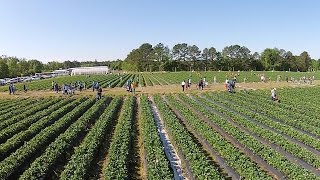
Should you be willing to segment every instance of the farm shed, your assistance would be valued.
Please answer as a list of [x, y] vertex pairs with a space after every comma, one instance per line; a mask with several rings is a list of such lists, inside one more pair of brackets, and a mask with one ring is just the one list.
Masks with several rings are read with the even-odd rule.
[[69, 68], [71, 69], [71, 73], [72, 77], [74, 75], [85, 75], [102, 74], [107, 74], [109, 73], [109, 69], [108, 66], [97, 66], [93, 67], [85, 67], [73, 68]]

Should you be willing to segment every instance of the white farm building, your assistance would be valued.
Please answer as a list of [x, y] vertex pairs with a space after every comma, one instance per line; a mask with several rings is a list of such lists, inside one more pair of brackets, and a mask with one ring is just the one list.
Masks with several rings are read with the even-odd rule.
[[93, 67], [82, 67], [74, 68], [70, 68], [71, 74], [70, 72], [71, 76], [76, 75], [85, 75], [102, 74], [107, 74], [109, 73], [109, 69], [108, 66], [97, 66]]

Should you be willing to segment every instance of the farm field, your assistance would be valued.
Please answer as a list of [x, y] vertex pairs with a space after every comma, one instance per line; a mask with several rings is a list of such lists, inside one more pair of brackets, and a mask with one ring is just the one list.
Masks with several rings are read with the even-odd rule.
[[[105, 96], [97, 102], [94, 98], [75, 96], [57, 97], [0, 99], [0, 179], [188, 179], [320, 179], [320, 86], [313, 87], [289, 88], [278, 88], [277, 93], [282, 103], [273, 102], [270, 98], [270, 90], [251, 90], [247, 92], [240, 90], [233, 94], [222, 91], [218, 92], [206, 91], [202, 93], [196, 93], [138, 94], [134, 96]], [[148, 79], [152, 82], [171, 83], [177, 83], [174, 79], [167, 78], [162, 74], [147, 74], [143, 73], [123, 75], [123, 79], [130, 78], [144, 79]], [[109, 75], [114, 78], [119, 75]], [[51, 79], [47, 84], [51, 85]]]
[[[86, 88], [91, 89], [93, 81], [98, 82], [102, 88], [111, 88], [124, 87], [127, 81], [130, 79], [137, 82], [139, 87], [161, 86], [172, 85], [179, 85], [183, 80], [187, 81], [190, 77], [193, 84], [197, 83], [201, 78], [205, 78], [209, 84], [214, 84], [214, 77], [216, 77], [216, 83], [220, 84], [225, 82], [226, 78], [232, 79], [237, 76], [237, 83], [250, 82], [260, 82], [260, 76], [263, 74], [266, 78], [267, 81], [277, 81], [278, 76], [280, 76], [279, 80], [283, 82], [286, 81], [287, 76], [290, 82], [291, 77], [294, 78], [295, 82], [298, 83], [300, 79], [305, 76], [306, 78], [313, 77], [313, 75], [316, 80], [320, 80], [320, 73], [316, 72], [287, 72], [277, 71], [273, 72], [267, 71], [268, 72], [255, 71], [245, 72], [207, 71], [205, 72], [158, 72], [150, 73], [148, 72], [128, 74], [115, 74], [101, 75], [79, 76], [66, 76], [58, 77], [30, 82], [18, 83], [15, 85], [17, 90], [23, 90], [23, 85], [25, 84], [29, 90], [50, 90], [52, 85], [52, 81], [56, 82], [61, 86], [64, 84], [73, 84], [79, 81], [86, 84]], [[4, 92], [8, 91], [8, 86], [0, 86], [0, 92]]]

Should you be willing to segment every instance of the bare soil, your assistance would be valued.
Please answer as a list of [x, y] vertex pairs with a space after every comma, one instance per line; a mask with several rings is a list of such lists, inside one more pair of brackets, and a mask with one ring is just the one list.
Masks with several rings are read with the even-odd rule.
[[[57, 93], [49, 90], [31, 91], [26, 92], [21, 91], [17, 91], [15, 95], [11, 95], [7, 92], [0, 92], [0, 98], [16, 98], [39, 97], [67, 97], [65, 96], [80, 97], [84, 96], [91, 97], [95, 97], [97, 92], [92, 92], [91, 88], [83, 91], [82, 92], [76, 91], [74, 95], [64, 95], [61, 93]], [[306, 84], [294, 84], [290, 82], [270, 82], [264, 83], [260, 82], [244, 83], [240, 83], [236, 84], [237, 89], [269, 89], [274, 87], [278, 88], [291, 87], [310, 87], [320, 85], [320, 80], [316, 80], [312, 85]], [[138, 87], [136, 90], [136, 94], [155, 94], [160, 93], [164, 94], [171, 93], [183, 93], [181, 86], [177, 84], [171, 85], [161, 85], [142, 87]], [[225, 85], [220, 83], [215, 85], [210, 84], [202, 90], [197, 89], [196, 85], [193, 84], [190, 89], [185, 90], [185, 93], [195, 93], [211, 91], [220, 91], [225, 90]], [[104, 88], [102, 94], [103, 95], [134, 95], [133, 93], [127, 92], [125, 88], [115, 87], [117, 88]]]

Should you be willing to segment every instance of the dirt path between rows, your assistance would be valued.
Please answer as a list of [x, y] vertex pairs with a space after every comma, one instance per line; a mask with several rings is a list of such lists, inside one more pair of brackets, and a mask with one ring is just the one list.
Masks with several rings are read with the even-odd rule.
[[[89, 89], [83, 91], [82, 92], [76, 91], [74, 95], [64, 95], [61, 93], [57, 93], [49, 90], [31, 91], [26, 92], [21, 91], [17, 91], [15, 95], [11, 95], [7, 92], [0, 92], [0, 98], [15, 98], [38, 97], [52, 97], [50, 96], [59, 97], [64, 97], [68, 96], [79, 97], [83, 96], [92, 97], [96, 97], [96, 93]], [[264, 83], [260, 82], [242, 83], [238, 83], [236, 86], [236, 90], [247, 89], [269, 89], [274, 87], [278, 88], [293, 87], [311, 87], [320, 85], [320, 80], [316, 80], [312, 85], [306, 84], [294, 84], [290, 82], [272, 82]], [[177, 84], [170, 85], [159, 85], [143, 87], [138, 87], [136, 90], [136, 94], [151, 94], [164, 93], [162, 94], [171, 93], [179, 93], [183, 92], [181, 86]], [[211, 91], [221, 91], [225, 90], [225, 85], [221, 83], [216, 85], [210, 84], [202, 90], [197, 89], [195, 84], [193, 84], [190, 89], [189, 89], [184, 92], [189, 93], [195, 93]], [[103, 88], [102, 95], [134, 95], [131, 93], [127, 92], [125, 88], [117, 87], [115, 88]]]

